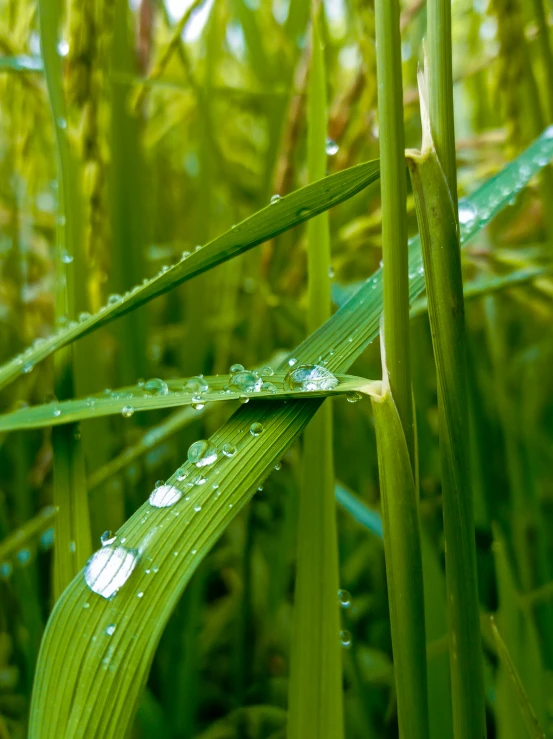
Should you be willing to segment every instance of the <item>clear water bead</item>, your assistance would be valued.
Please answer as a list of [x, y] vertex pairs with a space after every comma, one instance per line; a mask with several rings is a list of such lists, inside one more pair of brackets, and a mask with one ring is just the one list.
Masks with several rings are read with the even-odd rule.
[[122, 407], [121, 413], [123, 417], [128, 418], [132, 416], [135, 412], [135, 408], [131, 405], [127, 405]]
[[284, 385], [292, 390], [306, 391], [321, 390], [331, 390], [339, 384], [338, 379], [327, 369], [319, 365], [301, 365], [289, 371], [284, 380]]
[[225, 456], [230, 458], [231, 457], [235, 454], [237, 450], [235, 445], [231, 443], [225, 443], [222, 448], [222, 452]]
[[340, 633], [340, 639], [341, 643], [344, 648], [348, 648], [351, 646], [352, 640], [350, 632], [346, 630], [341, 630]]
[[116, 629], [116, 625], [114, 624], [109, 624], [106, 628], [106, 633], [108, 636], [112, 636], [114, 633]]
[[164, 484], [157, 487], [153, 490], [149, 497], [149, 502], [151, 506], [158, 508], [170, 507], [179, 501], [182, 496], [182, 492], [177, 488], [173, 486]]
[[111, 530], [105, 530], [100, 537], [100, 540], [102, 547], [111, 545], [116, 541], [116, 537]]
[[351, 595], [347, 590], [341, 589], [338, 592], [338, 598], [341, 608], [349, 608], [351, 605]]
[[203, 393], [208, 391], [209, 387], [208, 385], [202, 377], [197, 376], [189, 379], [186, 383], [184, 389], [188, 392], [195, 394]]
[[253, 392], [257, 392], [261, 389], [262, 379], [253, 372], [246, 370], [241, 370], [231, 375], [229, 386], [231, 390], [250, 393]]
[[144, 383], [143, 389], [146, 394], [154, 396], [156, 395], [161, 396], [168, 394], [168, 388], [167, 383], [163, 380], [159, 378], [151, 378]]
[[264, 430], [262, 424], [258, 422], [253, 422], [255, 423], [252, 423], [249, 430], [251, 435], [255, 437], [259, 436], [263, 431]]
[[84, 575], [86, 583], [92, 591], [107, 599], [112, 598], [127, 581], [135, 568], [137, 561], [137, 552], [122, 546], [106, 546], [93, 554], [86, 566]]
[[278, 194], [274, 194], [270, 199], [270, 204], [276, 204], [282, 200], [282, 196]]
[[229, 371], [231, 375], [242, 371], [245, 369], [243, 365], [238, 363], [236, 363], [232, 365], [231, 366]]
[[187, 456], [188, 457], [188, 461], [200, 468], [211, 465], [217, 460], [218, 455], [216, 447], [209, 440], [200, 440], [193, 443], [189, 448]]
[[326, 141], [326, 154], [330, 156], [334, 156], [339, 150], [339, 146], [332, 139], [328, 138]]
[[362, 398], [362, 397], [361, 393], [354, 391], [346, 394], [346, 398], [348, 402], [353, 403], [359, 402]]

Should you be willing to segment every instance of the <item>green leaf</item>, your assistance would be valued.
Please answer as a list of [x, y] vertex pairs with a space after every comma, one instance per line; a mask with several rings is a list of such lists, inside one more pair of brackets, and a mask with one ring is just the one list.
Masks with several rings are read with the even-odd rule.
[[[110, 415], [121, 415], [129, 418], [136, 412], [191, 405], [199, 410], [208, 403], [235, 400], [247, 401], [262, 398], [282, 399], [286, 398], [321, 397], [356, 392], [368, 393], [377, 392], [380, 384], [348, 375], [335, 376], [339, 383], [335, 387], [327, 390], [293, 390], [286, 384], [287, 372], [277, 372], [266, 376], [262, 384], [260, 378], [248, 372], [260, 384], [256, 390], [240, 389], [233, 384], [233, 375], [222, 375], [169, 380], [165, 382], [155, 377], [156, 387], [162, 388], [162, 392], [148, 394], [143, 386], [131, 386], [81, 399], [75, 399], [24, 408], [0, 416], [0, 431], [7, 431], [64, 425]], [[202, 384], [209, 389], [202, 391], [186, 389], [187, 383]]]
[[91, 316], [82, 315], [78, 322], [71, 323], [45, 340], [38, 340], [35, 344], [0, 368], [0, 389], [22, 374], [28, 373], [39, 362], [61, 348], [101, 327], [182, 283], [307, 220], [350, 198], [376, 180], [379, 175], [379, 161], [374, 161], [355, 166], [300, 189], [261, 210], [166, 270], [136, 286], [123, 296], [113, 295], [99, 312]]
[[[189, 501], [182, 499], [174, 508], [156, 509], [145, 503], [117, 532], [119, 543], [125, 537], [124, 546], [141, 549], [139, 560], [127, 583], [110, 602], [90, 591], [81, 572], [61, 596], [49, 620], [41, 648], [32, 701], [30, 733], [34, 738], [69, 735], [78, 731], [81, 736], [108, 739], [124, 735], [131, 725], [156, 647], [169, 616], [196, 567], [237, 513], [244, 507], [320, 406], [321, 399], [292, 401], [252, 401], [240, 409], [211, 439], [218, 449], [227, 441], [240, 446], [238, 455], [219, 460], [205, 485], [199, 487]], [[292, 353], [299, 363], [325, 361], [332, 372], [344, 371], [377, 335], [381, 310], [381, 280], [379, 271], [337, 313]], [[464, 241], [477, 233], [512, 198], [510, 187], [520, 187], [544, 165], [543, 158], [553, 155], [553, 130], [547, 131], [499, 175], [479, 189], [465, 206], [478, 215], [461, 230]], [[413, 300], [425, 288], [419, 247], [415, 240], [410, 247], [410, 295]], [[248, 432], [252, 423], [263, 423], [263, 433], [255, 437]], [[113, 623], [116, 629], [110, 638], [105, 629]], [[188, 463], [183, 466], [188, 474], [195, 472]], [[168, 483], [181, 484], [173, 474]], [[77, 630], [79, 638], [73, 639], [73, 629]]]
[[372, 403], [376, 432], [385, 553], [395, 678], [398, 706], [399, 736], [412, 739], [426, 739], [429, 733], [423, 576], [418, 506], [418, 500], [408, 447], [401, 421], [389, 388], [385, 386], [382, 397], [372, 399]]

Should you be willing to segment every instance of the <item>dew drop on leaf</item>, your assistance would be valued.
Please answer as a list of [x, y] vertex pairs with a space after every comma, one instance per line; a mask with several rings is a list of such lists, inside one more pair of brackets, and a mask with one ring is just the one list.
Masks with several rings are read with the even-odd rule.
[[182, 492], [177, 488], [173, 486], [163, 484], [153, 490], [149, 497], [149, 502], [153, 507], [160, 508], [170, 507], [179, 501], [182, 496]]
[[327, 369], [319, 365], [301, 365], [289, 371], [284, 380], [284, 385], [291, 390], [307, 391], [320, 390], [331, 390], [339, 384], [338, 379]]
[[189, 462], [200, 468], [214, 464], [218, 456], [216, 447], [209, 440], [200, 440], [195, 442], [189, 447], [187, 457]]
[[137, 552], [122, 546], [111, 546], [104, 547], [93, 554], [86, 566], [84, 575], [86, 583], [92, 591], [107, 599], [112, 598], [127, 581], [135, 568], [137, 561]]

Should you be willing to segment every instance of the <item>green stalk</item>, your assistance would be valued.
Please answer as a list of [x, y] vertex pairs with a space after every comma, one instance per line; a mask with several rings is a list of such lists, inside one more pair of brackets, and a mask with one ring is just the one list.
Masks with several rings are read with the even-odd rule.
[[401, 49], [398, 0], [375, 0], [375, 26], [377, 51], [378, 102], [380, 139], [382, 234], [384, 311], [384, 339], [391, 390], [405, 433], [412, 465], [415, 459], [410, 367], [407, 239], [406, 210], [406, 179], [404, 149], [403, 99], [401, 63]]
[[382, 347], [384, 392], [381, 400], [372, 400], [377, 439], [380, 486], [384, 526], [385, 554], [400, 739], [426, 739], [429, 735], [423, 582], [416, 471], [416, 450], [410, 368], [408, 264], [406, 214], [406, 170], [404, 150], [403, 106], [399, 14], [399, 3], [395, 0], [376, 0], [375, 9], [381, 172], [383, 279], [383, 326]]
[[371, 397], [376, 431], [386, 565], [395, 678], [400, 739], [429, 739], [424, 598], [422, 560], [417, 491], [405, 435], [399, 415], [390, 391], [385, 363], [383, 361], [383, 392], [381, 398]]
[[423, 121], [423, 152], [408, 152], [408, 160], [412, 181], [426, 277], [429, 315], [437, 373], [439, 430], [440, 436], [443, 509], [446, 562], [446, 576], [450, 629], [450, 656], [454, 733], [455, 739], [481, 739], [486, 736], [482, 652], [480, 633], [472, 493], [470, 486], [469, 429], [463, 292], [458, 230], [456, 212], [445, 176], [433, 145], [423, 91], [421, 89], [421, 110]]
[[[84, 285], [84, 263], [80, 239], [78, 190], [75, 177], [75, 169], [66, 133], [67, 119], [62, 87], [62, 71], [60, 58], [57, 52], [57, 39], [60, 4], [54, 0], [40, 0], [39, 4], [41, 44], [48, 92], [55, 127], [59, 169], [59, 222], [56, 255], [56, 320], [74, 317], [78, 288]], [[54, 551], [54, 570], [53, 587], [55, 601], [84, 564], [92, 552], [90, 532], [88, 500], [83, 455], [78, 424], [70, 424], [53, 430], [52, 440], [54, 453], [54, 487], [53, 504], [60, 509], [55, 521], [56, 543]], [[54, 359], [54, 390], [59, 399], [72, 397], [74, 388], [74, 349], [66, 348], [58, 353]], [[65, 252], [71, 259], [69, 268]]]
[[[342, 674], [338, 593], [339, 583], [332, 431], [332, 405], [324, 403], [304, 434], [301, 492], [299, 506], [297, 567], [289, 688], [288, 739], [300, 739], [314, 735], [320, 739], [340, 739], [343, 735]], [[310, 182], [326, 176], [327, 107], [325, 67], [319, 32], [319, 2], [312, 4], [312, 54], [308, 108], [308, 169]], [[326, 211], [308, 223], [308, 275], [309, 279], [308, 332], [312, 333], [330, 317], [330, 245], [328, 215]]]
[[457, 210], [457, 180], [453, 100], [452, 49], [451, 8], [451, 0], [428, 0], [427, 6], [428, 66], [429, 105], [430, 125], [435, 148], [447, 182], [455, 208]]

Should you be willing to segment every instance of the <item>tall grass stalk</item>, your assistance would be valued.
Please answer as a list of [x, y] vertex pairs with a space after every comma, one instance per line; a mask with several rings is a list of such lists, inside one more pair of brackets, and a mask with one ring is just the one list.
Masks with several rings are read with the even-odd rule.
[[[56, 136], [58, 159], [58, 188], [59, 192], [56, 261], [56, 287], [55, 316], [60, 323], [74, 317], [76, 301], [75, 297], [84, 275], [83, 261], [80, 244], [80, 212], [74, 162], [66, 133], [67, 118], [63, 92], [61, 60], [57, 52], [57, 39], [60, 3], [40, 0], [39, 9], [41, 42], [49, 99]], [[54, 486], [53, 503], [60, 510], [55, 520], [56, 544], [54, 552], [53, 594], [55, 601], [75, 575], [82, 567], [92, 552], [88, 501], [83, 454], [78, 424], [71, 424], [53, 430], [54, 472]], [[71, 398], [74, 391], [74, 348], [67, 347], [54, 357], [54, 390], [59, 399]], [[75, 265], [72, 270], [68, 270], [66, 254]]]
[[380, 139], [383, 276], [383, 397], [381, 402], [373, 401], [377, 440], [381, 497], [384, 523], [385, 552], [399, 727], [401, 739], [425, 739], [429, 732], [422, 563], [417, 494], [417, 467], [410, 368], [408, 264], [406, 216], [406, 166], [404, 154], [404, 136], [399, 4], [396, 0], [377, 0], [375, 4], [379, 125]]
[[469, 429], [463, 292], [459, 240], [456, 211], [444, 173], [433, 145], [426, 103], [424, 77], [420, 75], [420, 88], [423, 141], [421, 153], [409, 152], [409, 162], [424, 262], [428, 300], [428, 308], [437, 374], [442, 493], [445, 542], [447, 596], [450, 630], [450, 660], [454, 730], [456, 739], [480, 739], [486, 735], [482, 653], [480, 631], [472, 493], [470, 484]]
[[[338, 555], [332, 433], [332, 404], [325, 402], [307, 428], [304, 435], [298, 526], [297, 572], [294, 602], [293, 643], [290, 666], [288, 732], [289, 739], [301, 739], [306, 736], [316, 736], [322, 739], [340, 739], [343, 735], [342, 677], [338, 590]], [[325, 63], [320, 34], [321, 3], [314, 0], [312, 7], [311, 63], [308, 108], [308, 169], [310, 181], [320, 180], [326, 173], [327, 108]], [[326, 212], [308, 222], [308, 330], [311, 334], [330, 317], [330, 243], [328, 213]]]

